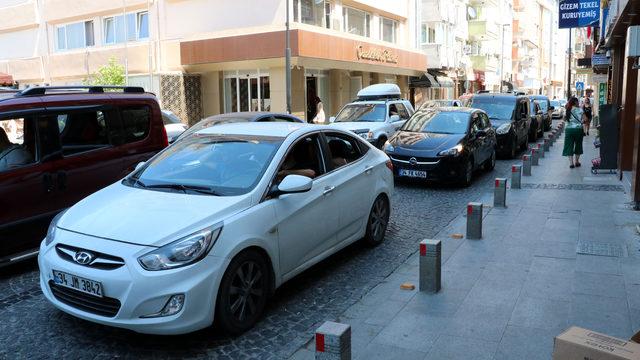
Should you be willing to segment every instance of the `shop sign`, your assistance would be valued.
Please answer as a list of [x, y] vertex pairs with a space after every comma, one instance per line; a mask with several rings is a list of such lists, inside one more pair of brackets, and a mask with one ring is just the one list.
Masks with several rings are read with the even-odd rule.
[[599, 82], [598, 93], [598, 104], [602, 105], [605, 104], [606, 104], [607, 84], [608, 83], [602, 82], [600, 84]]
[[600, 19], [600, 0], [559, 0], [559, 28], [571, 28], [593, 26], [597, 26]]
[[592, 65], [593, 67], [602, 66], [607, 66], [611, 64], [611, 61], [609, 57], [608, 57], [604, 54], [593, 54], [592, 57]]
[[387, 63], [398, 64], [398, 55], [388, 49], [372, 48], [365, 49], [363, 45], [358, 45], [356, 48], [356, 56], [358, 60], [366, 60]]

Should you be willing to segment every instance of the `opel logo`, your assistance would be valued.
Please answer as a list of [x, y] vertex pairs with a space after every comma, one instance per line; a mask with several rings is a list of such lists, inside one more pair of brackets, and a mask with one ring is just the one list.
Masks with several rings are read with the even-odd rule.
[[415, 157], [411, 157], [409, 160], [409, 163], [412, 165], [416, 165], [417, 163], [417, 159]]
[[92, 262], [94, 256], [90, 253], [85, 251], [80, 250], [75, 253], [74, 257], [74, 261], [82, 265], [86, 265]]

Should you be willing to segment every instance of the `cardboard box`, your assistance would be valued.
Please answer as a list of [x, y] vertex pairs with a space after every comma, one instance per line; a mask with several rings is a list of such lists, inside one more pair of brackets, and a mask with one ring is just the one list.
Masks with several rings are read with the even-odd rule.
[[555, 337], [554, 342], [553, 360], [636, 360], [640, 360], [640, 344], [627, 340], [623, 340], [589, 330], [577, 327], [571, 327], [558, 336]]

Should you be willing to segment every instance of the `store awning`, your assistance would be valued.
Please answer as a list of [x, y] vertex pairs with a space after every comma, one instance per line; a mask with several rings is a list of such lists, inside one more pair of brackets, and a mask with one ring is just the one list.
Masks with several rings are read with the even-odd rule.
[[441, 86], [436, 79], [436, 77], [431, 74], [427, 72], [425, 72], [419, 77], [414, 77], [410, 78], [409, 85], [412, 87], [424, 87], [437, 88], [441, 87]]
[[450, 77], [446, 76], [436, 76], [436, 78], [441, 87], [446, 88], [452, 88], [454, 87], [454, 83], [452, 79]]
[[14, 83], [13, 77], [11, 75], [4, 73], [0, 72], [0, 86], [12, 86]]

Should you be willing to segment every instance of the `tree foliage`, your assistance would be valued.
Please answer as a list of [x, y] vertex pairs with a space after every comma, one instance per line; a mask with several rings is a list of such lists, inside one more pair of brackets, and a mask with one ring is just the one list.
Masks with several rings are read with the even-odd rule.
[[125, 69], [123, 65], [119, 64], [115, 57], [111, 57], [106, 65], [99, 68], [97, 72], [91, 75], [89, 79], [85, 79], [84, 83], [87, 85], [108, 85], [125, 86]]

